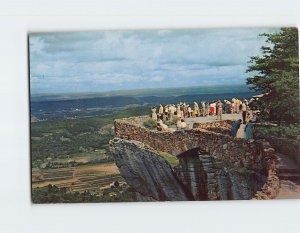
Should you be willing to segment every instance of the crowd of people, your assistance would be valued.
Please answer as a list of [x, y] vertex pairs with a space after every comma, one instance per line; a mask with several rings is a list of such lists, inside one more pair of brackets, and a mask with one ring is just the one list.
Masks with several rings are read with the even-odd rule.
[[181, 119], [193, 117], [206, 116], [217, 116], [217, 119], [222, 120], [222, 114], [227, 113], [243, 113], [243, 123], [245, 123], [247, 117], [246, 113], [250, 114], [249, 108], [249, 104], [247, 99], [241, 100], [233, 97], [231, 101], [225, 100], [222, 101], [220, 100], [208, 102], [203, 101], [199, 103], [195, 102], [191, 105], [187, 103], [183, 102], [176, 104], [168, 104], [164, 106], [162, 104], [157, 108], [152, 106], [152, 119], [154, 120], [161, 119], [165, 121], [168, 120], [172, 121], [172, 120], [180, 118]]
[[253, 118], [252, 112], [249, 107], [249, 103], [247, 99], [241, 100], [233, 97], [231, 101], [225, 99], [224, 101], [218, 100], [209, 102], [203, 101], [199, 103], [195, 102], [191, 105], [185, 102], [181, 102], [177, 104], [168, 104], [164, 106], [161, 103], [158, 108], [152, 107], [152, 111], [151, 115], [152, 119], [157, 122], [157, 130], [162, 131], [170, 131], [174, 129], [169, 129], [168, 125], [167, 125], [162, 122], [172, 121], [176, 121], [177, 129], [184, 129], [188, 127], [184, 119], [189, 118], [196, 117], [217, 116], [216, 120], [222, 120], [222, 114], [226, 113], [229, 114], [242, 113], [242, 120], [239, 120], [234, 123], [231, 130], [231, 136], [236, 137], [237, 132], [241, 124], [246, 124], [247, 121], [248, 123], [245, 128], [246, 132], [245, 134], [250, 140], [253, 136], [253, 123], [249, 120]]

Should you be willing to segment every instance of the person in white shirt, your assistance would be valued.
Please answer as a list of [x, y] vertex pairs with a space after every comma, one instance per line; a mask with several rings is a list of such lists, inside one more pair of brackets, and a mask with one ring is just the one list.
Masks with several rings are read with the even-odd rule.
[[177, 119], [180, 119], [181, 115], [180, 106], [181, 105], [177, 104], [177, 108], [176, 113]]
[[159, 116], [162, 117], [163, 115], [163, 111], [164, 113], [163, 109], [164, 110], [162, 105], [160, 103], [159, 112]]
[[169, 108], [170, 116], [170, 120], [171, 122], [174, 118], [175, 107], [172, 105], [171, 104]]
[[201, 101], [202, 109], [202, 116], [206, 116], [206, 111], [205, 104], [204, 100], [202, 103]]
[[181, 129], [186, 129], [187, 127], [187, 125], [185, 121], [183, 120], [185, 119], [181, 119]]
[[185, 121], [183, 120], [185, 119], [180, 119], [182, 120], [178, 120], [177, 123], [177, 128], [180, 129], [186, 129], [187, 127], [187, 125]]
[[155, 121], [157, 120], [156, 107], [152, 107], [151, 112], [152, 110], [152, 120]]
[[188, 117], [191, 117], [192, 116], [192, 112], [193, 112], [190, 106], [188, 108]]

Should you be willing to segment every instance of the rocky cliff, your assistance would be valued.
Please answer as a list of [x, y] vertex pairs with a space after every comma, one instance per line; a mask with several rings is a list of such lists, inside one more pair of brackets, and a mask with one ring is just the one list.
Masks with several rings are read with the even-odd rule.
[[121, 174], [125, 179], [129, 185], [144, 197], [149, 200], [170, 201], [184, 201], [189, 199], [187, 194], [184, 190], [177, 178], [168, 162], [152, 149], [137, 141], [130, 141], [116, 138], [110, 141], [110, 148]]
[[[263, 141], [249, 142], [242, 139], [231, 139], [226, 133], [231, 122], [221, 122], [198, 125], [196, 129], [190, 130], [170, 132], [159, 132], [146, 129], [141, 124], [144, 118], [130, 118], [115, 121], [116, 138], [110, 142], [110, 150], [122, 175], [130, 186], [137, 192], [140, 200], [155, 201], [206, 200], [243, 200], [261, 196], [260, 193], [265, 196], [272, 192], [272, 197], [276, 195], [279, 183], [276, 177], [274, 151], [270, 144]], [[162, 156], [162, 151], [178, 159], [180, 164], [172, 168]]]
[[189, 151], [183, 154], [179, 157], [180, 165], [176, 168], [178, 177], [184, 185], [185, 188], [191, 192], [195, 200], [240, 200], [251, 199], [255, 194], [262, 187], [266, 181], [267, 177], [257, 171], [245, 168], [239, 169], [232, 167], [228, 167], [220, 161], [202, 151], [192, 150], [194, 151]]
[[226, 167], [220, 162], [209, 155], [197, 150], [188, 151], [187, 153], [179, 157], [180, 164], [173, 169], [164, 158], [162, 158], [158, 152], [140, 142], [116, 138], [110, 142], [111, 151], [122, 175], [130, 186], [139, 194], [140, 200], [145, 201], [174, 201], [197, 200], [240, 200], [251, 199], [254, 195], [264, 184], [266, 180], [266, 176], [253, 170], [242, 169], [238, 170]]

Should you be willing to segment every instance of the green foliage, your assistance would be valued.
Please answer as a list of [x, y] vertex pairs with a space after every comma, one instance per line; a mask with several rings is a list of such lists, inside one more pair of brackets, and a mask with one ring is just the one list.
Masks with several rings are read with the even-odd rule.
[[109, 189], [105, 190], [102, 194], [93, 194], [87, 191], [82, 193], [76, 192], [71, 192], [64, 188], [60, 188], [56, 186], [49, 185], [43, 188], [38, 188], [32, 189], [32, 199], [33, 203], [91, 203], [104, 202], [133, 201], [137, 201], [134, 192], [130, 188], [126, 187], [116, 187]]
[[275, 127], [265, 127], [261, 126], [256, 128], [255, 130], [257, 135], [259, 135], [263, 137], [273, 136], [280, 137], [295, 139], [300, 139], [300, 125], [298, 124], [292, 125], [292, 124], [290, 125], [283, 125]]
[[299, 122], [299, 71], [298, 32], [297, 28], [283, 28], [277, 33], [260, 35], [267, 37], [266, 43], [267, 42], [269, 46], [261, 46], [262, 56], [253, 56], [249, 62], [249, 66], [247, 72], [253, 73], [253, 77], [249, 77], [247, 80], [247, 84], [254, 90], [261, 91], [264, 95], [259, 101], [256, 106], [261, 110], [262, 117], [268, 120], [276, 121], [280, 124], [283, 122], [291, 124]]
[[150, 119], [146, 121], [143, 123], [143, 126], [149, 129], [156, 129], [157, 127], [157, 122], [154, 120]]
[[109, 124], [113, 123], [114, 119], [123, 118], [132, 116], [143, 115], [147, 113], [149, 107], [136, 107], [126, 109], [109, 115], [75, 119], [70, 119], [36, 122], [31, 124], [31, 148], [32, 162], [33, 166], [37, 166], [43, 162], [47, 158], [57, 158], [68, 155], [70, 157], [81, 152], [92, 152], [98, 149], [107, 149], [107, 145], [109, 141], [114, 136], [108, 133], [104, 134], [98, 134], [99, 129]]

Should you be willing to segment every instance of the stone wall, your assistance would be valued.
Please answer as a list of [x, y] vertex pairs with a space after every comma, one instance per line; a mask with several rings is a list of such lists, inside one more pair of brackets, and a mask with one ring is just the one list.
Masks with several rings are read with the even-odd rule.
[[[219, 128], [229, 130], [232, 122], [228, 121], [199, 124], [193, 129], [170, 132], [164, 132], [146, 129], [142, 124], [148, 117], [135, 117], [115, 120], [115, 136], [119, 138], [111, 142], [111, 149], [122, 175], [130, 185], [136, 189], [139, 193], [155, 200], [215, 200], [250, 199], [255, 195], [254, 199], [268, 199], [273, 198], [277, 195], [279, 188], [279, 181], [275, 169], [276, 158], [273, 149], [268, 142], [262, 141], [249, 142], [243, 139], [233, 138], [225, 134], [210, 130]], [[173, 170], [164, 159], [160, 157], [158, 150], [179, 157], [180, 165]], [[199, 150], [207, 153], [188, 160], [187, 153], [194, 150]], [[147, 178], [149, 181], [140, 183], [140, 181]], [[140, 169], [131, 169], [138, 166]]]
[[217, 159], [221, 160], [226, 166], [245, 167], [249, 169], [254, 169], [261, 170], [265, 168], [263, 150], [263, 143], [259, 141], [253, 142], [251, 143], [243, 139], [235, 138], [220, 133], [214, 132], [204, 129], [179, 130], [174, 132], [164, 132], [147, 129], [139, 124], [135, 124], [135, 118], [131, 118], [127, 119], [123, 119], [115, 120], [115, 133], [116, 137], [123, 138], [129, 140], [137, 140], [159, 151], [163, 151], [175, 156], [178, 156], [186, 151], [196, 148], [199, 148]]
[[[265, 161], [267, 173], [267, 180], [266, 182], [261, 189], [254, 196], [253, 200], [262, 200], [273, 199], [278, 195], [280, 187], [280, 181], [277, 175], [276, 165], [277, 161], [277, 157], [274, 154], [274, 149], [270, 146], [269, 148], [265, 148], [264, 150], [265, 156]], [[271, 144], [265, 143], [269, 146]]]
[[229, 120], [225, 120], [223, 121], [215, 121], [211, 122], [195, 123], [193, 124], [193, 128], [207, 129], [212, 128], [216, 128], [231, 129], [231, 128], [233, 121]]
[[222, 134], [230, 136], [231, 134], [231, 128], [233, 121], [229, 120], [226, 120], [222, 121], [207, 122], [201, 123], [194, 123], [193, 126], [194, 129], [206, 129], [206, 130]]

